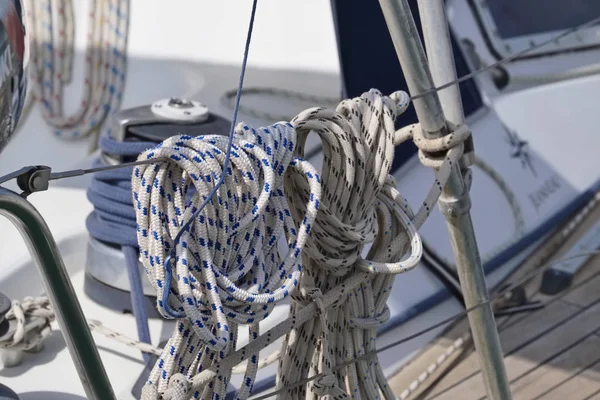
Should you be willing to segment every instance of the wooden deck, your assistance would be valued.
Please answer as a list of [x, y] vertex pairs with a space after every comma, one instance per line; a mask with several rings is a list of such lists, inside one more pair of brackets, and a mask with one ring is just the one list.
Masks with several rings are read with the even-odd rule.
[[[514, 400], [577, 400], [600, 399], [600, 256], [594, 256], [576, 276], [570, 288], [554, 296], [546, 296], [539, 293], [541, 277], [536, 277], [525, 285], [530, 300], [542, 300], [546, 306], [539, 310], [497, 319], [507, 372]], [[408, 400], [418, 399], [445, 400], [453, 399], [468, 400], [479, 400], [487, 398], [477, 357], [471, 344], [451, 354], [446, 362], [434, 369], [430, 368], [454, 341], [469, 331], [466, 321], [461, 321], [433, 343], [389, 382], [397, 396], [412, 384], [414, 389], [410, 396], [400, 398]], [[571, 238], [564, 243], [554, 257], [560, 257], [588, 226], [600, 217], [600, 210], [595, 210]], [[429, 377], [423, 381], [423, 373], [429, 368]], [[526, 274], [526, 270], [515, 272], [516, 276]], [[422, 382], [417, 386], [414, 380], [419, 380], [420, 375]]]

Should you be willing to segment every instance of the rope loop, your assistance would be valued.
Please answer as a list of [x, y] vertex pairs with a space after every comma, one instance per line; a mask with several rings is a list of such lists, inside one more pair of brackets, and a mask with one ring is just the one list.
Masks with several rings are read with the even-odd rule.
[[[297, 135], [290, 124], [280, 123], [265, 128], [255, 129], [243, 124], [236, 126], [229, 166], [223, 167], [228, 138], [224, 136], [210, 135], [194, 137], [184, 135], [173, 137], [140, 155], [138, 160], [157, 159], [157, 164], [139, 166], [134, 169], [132, 178], [133, 200], [136, 213], [140, 258], [157, 293], [157, 309], [166, 318], [173, 318], [172, 310], [179, 319], [173, 336], [165, 348], [149, 379], [163, 394], [173, 373], [181, 373], [190, 378], [225, 356], [236, 347], [238, 324], [248, 325], [251, 341], [259, 335], [258, 324], [269, 315], [277, 303], [290, 295], [299, 284], [301, 270], [300, 257], [316, 217], [321, 195], [320, 177], [309, 163], [293, 155]], [[196, 210], [197, 206], [213, 188], [222, 173], [226, 175], [213, 200], [182, 235], [177, 244], [174, 239]], [[303, 198], [302, 215], [295, 224], [283, 190], [285, 178]], [[198, 388], [198, 396], [205, 389], [223, 396], [231, 371], [220, 371], [211, 388]], [[246, 382], [252, 382], [257, 369], [257, 364], [246, 370]], [[283, 236], [287, 242], [287, 253], [280, 254], [278, 243]], [[187, 195], [192, 186], [196, 189], [191, 198]]]
[[82, 98], [78, 109], [69, 116], [65, 116], [63, 102], [64, 86], [71, 81], [75, 35], [73, 8], [72, 0], [27, 0], [27, 8], [28, 24], [31, 47], [31, 66], [30, 71], [34, 97], [41, 104], [43, 117], [53, 130], [55, 135], [61, 139], [72, 140], [88, 136], [102, 125], [106, 118], [120, 107], [125, 81], [127, 37], [129, 24], [129, 0], [113, 0], [109, 1], [93, 0], [90, 4], [85, 62], [85, 71]]
[[447, 123], [450, 133], [438, 138], [428, 138], [419, 124], [413, 124], [402, 128], [395, 134], [394, 143], [397, 145], [411, 138], [419, 150], [418, 154], [420, 162], [427, 167], [435, 169], [440, 169], [448, 156], [453, 160], [460, 158], [463, 153], [463, 142], [470, 137], [471, 132], [467, 125], [455, 125], [448, 121]]

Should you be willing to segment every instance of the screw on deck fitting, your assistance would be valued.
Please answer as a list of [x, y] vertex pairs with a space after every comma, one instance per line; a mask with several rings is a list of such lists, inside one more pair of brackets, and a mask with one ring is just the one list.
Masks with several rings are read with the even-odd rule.
[[194, 104], [190, 101], [186, 99], [174, 97], [169, 100], [169, 101], [168, 105], [173, 107], [180, 108], [189, 108], [194, 107]]

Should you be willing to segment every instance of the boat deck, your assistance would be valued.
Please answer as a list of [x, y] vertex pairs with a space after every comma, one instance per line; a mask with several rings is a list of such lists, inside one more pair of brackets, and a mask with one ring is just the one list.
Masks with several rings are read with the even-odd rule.
[[[531, 400], [535, 399], [554, 400], [577, 400], [600, 399], [600, 256], [596, 255], [589, 260], [574, 278], [569, 288], [553, 296], [549, 296], [539, 293], [541, 275], [537, 275], [524, 286], [530, 301], [538, 300], [544, 303], [544, 307], [535, 311], [497, 318], [502, 347], [505, 355], [505, 364], [514, 400]], [[468, 330], [467, 321], [462, 321], [448, 330], [389, 382], [401, 400], [426, 399], [445, 400], [449, 399], [478, 400], [487, 398], [478, 360], [471, 342], [448, 355], [444, 364], [436, 361], [460, 337], [464, 337]], [[577, 230], [561, 247], [553, 258], [559, 258], [576, 238], [592, 223], [600, 219], [600, 213], [596, 209]], [[523, 276], [529, 271], [521, 270], [514, 274]], [[408, 397], [406, 389], [412, 385], [412, 390]], [[513, 275], [508, 282], [517, 281]], [[427, 378], [423, 379], [427, 370], [429, 374]]]

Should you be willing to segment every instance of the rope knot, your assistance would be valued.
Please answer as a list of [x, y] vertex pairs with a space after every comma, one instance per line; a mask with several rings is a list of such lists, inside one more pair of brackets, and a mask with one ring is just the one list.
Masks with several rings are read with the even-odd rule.
[[330, 395], [332, 391], [336, 386], [337, 380], [334, 375], [330, 373], [325, 375], [322, 377], [316, 380], [313, 386], [313, 393], [319, 396], [323, 396]]
[[22, 302], [15, 300], [12, 303], [12, 308], [6, 315], [6, 319], [14, 323], [14, 329], [9, 331], [4, 337], [0, 337], [0, 348], [10, 348], [16, 350], [30, 350], [43, 342], [51, 333], [51, 323], [55, 320], [55, 315], [51, 307], [50, 300], [46, 297], [25, 297]]
[[456, 160], [462, 156], [463, 152], [463, 142], [470, 137], [471, 132], [467, 125], [457, 125], [447, 122], [449, 133], [439, 138], [429, 138], [419, 124], [415, 124], [409, 125], [397, 131], [394, 137], [394, 144], [398, 145], [411, 137], [419, 150], [419, 159], [422, 164], [430, 168], [437, 169], [441, 168], [444, 161], [448, 159]]
[[317, 287], [314, 280], [312, 276], [306, 274], [302, 276], [300, 287], [299, 290], [299, 295], [295, 294], [293, 297], [295, 300], [305, 304], [309, 302], [315, 302], [317, 306], [317, 310], [320, 315], [324, 317], [327, 311], [327, 307], [324, 301], [324, 297], [321, 289]]
[[339, 387], [338, 382], [336, 376], [332, 373], [328, 373], [323, 376], [315, 380], [315, 381], [312, 387], [312, 392], [316, 395], [320, 397], [327, 396], [333, 396], [333, 398], [341, 400], [344, 399], [349, 399], [349, 396]]
[[374, 315], [371, 317], [353, 317], [348, 321], [348, 325], [352, 328], [356, 328], [365, 330], [370, 329], [376, 328], [389, 320], [391, 314], [388, 306], [386, 305], [384, 309], [380, 314]]
[[180, 373], [178, 373], [171, 376], [168, 383], [168, 388], [165, 392], [163, 396], [164, 400], [188, 400], [191, 387], [191, 383], [186, 377], [186, 376]]

